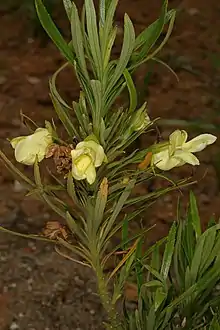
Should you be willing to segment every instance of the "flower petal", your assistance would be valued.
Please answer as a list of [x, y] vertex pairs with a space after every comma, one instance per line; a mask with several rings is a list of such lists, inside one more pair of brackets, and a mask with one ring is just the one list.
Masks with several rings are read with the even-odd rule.
[[212, 144], [216, 141], [217, 137], [211, 134], [202, 134], [198, 136], [189, 141], [183, 145], [183, 149], [193, 153], [201, 151], [208, 145]]
[[19, 142], [25, 139], [27, 137], [25, 136], [21, 136], [19, 137], [13, 138], [10, 142], [13, 148], [15, 149]]
[[15, 149], [15, 157], [18, 162], [28, 165], [33, 165], [37, 156], [39, 162], [43, 160], [45, 156], [48, 146], [49, 146], [53, 143], [51, 134], [49, 132], [46, 128], [39, 128], [32, 134], [27, 136], [23, 136], [12, 139], [11, 142], [12, 147]]
[[169, 157], [169, 153], [168, 148], [167, 150], [159, 152], [158, 154], [153, 155], [152, 160], [153, 164], [160, 169], [166, 171], [171, 169], [177, 166], [180, 166], [180, 162], [182, 164], [181, 160], [178, 159], [174, 157]]
[[178, 159], [184, 161], [182, 162], [190, 164], [194, 166], [196, 165], [199, 165], [200, 163], [197, 157], [195, 156], [190, 152], [178, 150], [178, 151], [175, 152], [174, 157]]
[[73, 163], [74, 161], [74, 160], [82, 154], [83, 154], [83, 150], [80, 150], [75, 149], [71, 150], [71, 155]]
[[100, 144], [96, 151], [95, 163], [95, 167], [97, 167], [101, 166], [102, 162], [103, 163], [105, 156], [104, 150], [102, 146]]
[[72, 165], [72, 175], [74, 179], [78, 180], [82, 180], [86, 178], [86, 175], [85, 174], [81, 175], [83, 174], [79, 174], [77, 167], [73, 164]]
[[170, 135], [169, 139], [171, 146], [173, 152], [176, 148], [177, 148], [181, 146], [186, 142], [188, 135], [186, 131], [184, 130], [176, 130]]
[[[35, 163], [36, 157], [37, 154], [32, 152], [26, 140], [22, 140], [16, 145], [15, 150], [15, 157], [16, 161], [26, 165], [32, 165]], [[42, 160], [40, 156], [40, 159], [37, 160], [40, 162]]]
[[86, 176], [86, 178], [87, 180], [90, 185], [93, 184], [96, 178], [96, 171], [94, 166], [93, 165], [92, 163], [87, 169], [85, 174]]

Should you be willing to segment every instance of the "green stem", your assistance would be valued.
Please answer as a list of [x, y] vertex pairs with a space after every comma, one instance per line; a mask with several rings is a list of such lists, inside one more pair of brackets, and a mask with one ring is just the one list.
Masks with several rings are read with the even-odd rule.
[[99, 262], [94, 269], [97, 277], [98, 290], [101, 300], [103, 306], [107, 314], [109, 324], [107, 325], [107, 329], [110, 330], [120, 330], [124, 329], [122, 327], [120, 318], [116, 310], [114, 305], [112, 304], [112, 300], [109, 293], [107, 285], [107, 282], [104, 275], [103, 270]]

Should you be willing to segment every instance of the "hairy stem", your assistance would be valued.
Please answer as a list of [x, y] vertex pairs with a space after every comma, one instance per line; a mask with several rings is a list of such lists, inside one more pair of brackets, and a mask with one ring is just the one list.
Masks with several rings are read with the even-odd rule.
[[100, 296], [102, 304], [107, 314], [109, 324], [106, 326], [108, 330], [120, 330], [124, 329], [122, 327], [120, 318], [115, 308], [114, 304], [112, 304], [112, 300], [110, 294], [108, 290], [106, 278], [105, 278], [102, 267], [101, 267], [100, 263], [97, 263], [95, 269], [94, 269], [96, 274], [98, 287], [99, 296]]

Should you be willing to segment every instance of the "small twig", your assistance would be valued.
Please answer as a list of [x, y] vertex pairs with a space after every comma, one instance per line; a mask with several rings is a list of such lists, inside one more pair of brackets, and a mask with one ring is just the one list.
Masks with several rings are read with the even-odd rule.
[[65, 258], [70, 260], [81, 265], [91, 268], [91, 267], [90, 265], [83, 262], [75, 259], [64, 253], [59, 250], [57, 246], [55, 246], [55, 251], [60, 255]]

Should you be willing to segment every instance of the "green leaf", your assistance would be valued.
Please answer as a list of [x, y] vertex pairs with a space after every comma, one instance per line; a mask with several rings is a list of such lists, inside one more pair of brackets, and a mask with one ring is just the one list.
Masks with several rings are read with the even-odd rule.
[[41, 193], [42, 197], [44, 200], [52, 210], [56, 213], [61, 217], [64, 219], [66, 219], [66, 214], [64, 210], [63, 209], [63, 208], [58, 207], [56, 203], [53, 202], [52, 197], [47, 195], [46, 193]]
[[167, 41], [168, 41], [173, 29], [175, 19], [176, 15], [176, 12], [174, 11], [172, 11], [167, 32], [165, 37], [161, 43], [152, 53], [148, 55], [144, 58], [138, 62], [137, 60], [133, 60], [133, 64], [128, 68], [131, 70], [135, 70], [133, 69], [148, 61], [155, 57], [159, 51], [163, 48]]
[[100, 0], [99, 4], [99, 8], [100, 22], [100, 27], [104, 25], [106, 16], [106, 0]]
[[136, 62], [142, 61], [144, 57], [146, 57], [148, 53], [153, 46], [154, 45], [161, 34], [165, 23], [166, 22], [166, 18], [168, 13], [167, 12], [168, 0], [165, 0], [162, 7], [160, 16], [158, 20], [153, 23], [138, 36], [135, 43], [135, 49], [136, 49], [143, 45], [143, 46], [140, 52], [135, 59]]
[[144, 276], [143, 272], [143, 268], [141, 263], [142, 262], [138, 261], [142, 259], [143, 251], [142, 253], [143, 249], [144, 241], [143, 236], [139, 241], [137, 245], [136, 252], [136, 258], [137, 260], [135, 264], [135, 269], [137, 281], [138, 291], [138, 293], [140, 293], [142, 285], [143, 285], [143, 276]]
[[136, 109], [137, 105], [137, 92], [134, 83], [130, 74], [128, 70], [126, 68], [123, 73], [126, 81], [126, 82], [129, 93], [130, 99], [129, 112], [133, 112]]
[[113, 226], [117, 217], [122, 209], [130, 194], [135, 184], [135, 180], [130, 180], [130, 181], [124, 190], [119, 199], [115, 207], [114, 208], [112, 215], [110, 217], [107, 222], [106, 228], [105, 228], [101, 238], [102, 244], [109, 233]]
[[176, 223], [173, 223], [173, 224], [170, 230], [167, 238], [167, 242], [165, 247], [165, 251], [163, 257], [160, 273], [162, 276], [164, 280], [168, 278], [167, 277], [169, 273], [172, 260], [175, 246], [176, 236], [177, 228]]
[[154, 306], [151, 306], [147, 319], [147, 324], [146, 329], [149, 330], [154, 330], [155, 328], [156, 317], [155, 310]]
[[209, 330], [220, 330], [219, 315], [215, 314], [213, 317], [212, 321], [210, 325]]
[[36, 160], [34, 164], [34, 176], [36, 184], [36, 187], [41, 190], [41, 188], [43, 192], [43, 187], [41, 178], [39, 166], [37, 157], [36, 156]]
[[66, 221], [69, 228], [72, 232], [74, 234], [78, 235], [79, 229], [77, 224], [76, 223], [75, 219], [73, 219], [73, 218], [68, 211], [67, 213], [66, 211]]
[[106, 178], [104, 178], [101, 183], [100, 188], [98, 192], [95, 205], [94, 216], [94, 230], [96, 233], [100, 225], [103, 220], [105, 208], [106, 208], [108, 193], [108, 182]]
[[162, 283], [164, 282], [163, 276], [155, 269], [150, 266], [151, 265], [145, 264], [144, 263], [143, 267], [146, 268], [149, 272], [150, 273], [159, 281]]
[[71, 140], [74, 136], [79, 137], [79, 134], [75, 128], [70, 117], [68, 113], [68, 109], [65, 108], [59, 101], [54, 94], [53, 89], [52, 83], [50, 81], [50, 86], [51, 94], [50, 94], [53, 105], [56, 112], [59, 118], [62, 123], [68, 134], [71, 138]]
[[112, 31], [109, 37], [107, 46], [105, 52], [103, 51], [104, 52], [103, 57], [103, 70], [106, 70], [108, 66], [111, 54], [112, 48], [114, 44], [117, 34], [117, 27], [115, 27]]
[[72, 1], [70, 0], [63, 0], [64, 7], [68, 17], [71, 22], [71, 15], [72, 5]]
[[110, 92], [111, 93], [113, 88], [123, 73], [127, 65], [133, 50], [135, 42], [135, 33], [133, 25], [130, 19], [127, 14], [125, 14], [124, 21], [124, 38], [120, 57], [112, 77], [110, 79], [105, 93], [105, 97], [106, 101], [109, 97]]
[[192, 262], [190, 272], [191, 284], [197, 283], [196, 282], [197, 278], [200, 276], [199, 269], [202, 260], [203, 250], [205, 241], [205, 237], [203, 234], [198, 240], [196, 246], [194, 256], [192, 260]]
[[160, 281], [156, 280], [153, 280], [149, 281], [143, 284], [142, 288], [146, 288], [145, 287], [147, 288], [156, 287], [163, 287], [163, 283]]
[[77, 198], [75, 187], [73, 180], [72, 173], [70, 172], [68, 173], [67, 182], [67, 191], [69, 195], [75, 204], [78, 205], [79, 203], [78, 196]]
[[100, 126], [101, 122], [101, 114], [103, 109], [102, 102], [102, 87], [100, 81], [96, 80], [91, 80], [91, 85], [94, 97], [95, 104], [95, 108], [93, 110], [93, 121], [94, 133], [97, 137], [99, 139]]
[[[71, 24], [72, 40], [74, 50], [76, 54], [76, 60], [81, 71], [82, 78], [82, 80], [83, 78], [88, 85], [89, 77], [85, 58], [84, 49], [84, 41], [83, 39], [81, 25], [78, 12], [76, 5], [72, 3]], [[78, 69], [75, 66], [76, 70]]]
[[103, 73], [102, 70], [102, 61], [101, 50], [99, 40], [98, 31], [97, 26], [96, 13], [93, 1], [91, 0], [85, 0], [86, 19], [87, 25], [88, 40], [94, 64], [95, 66], [96, 76], [100, 81], [102, 78]]
[[[216, 256], [215, 256], [212, 254], [213, 248], [217, 243], [216, 239], [217, 229], [216, 231], [216, 226], [213, 226], [204, 233], [207, 233], [204, 244], [204, 248], [203, 251], [200, 265], [199, 269], [200, 277], [204, 273], [211, 264]], [[220, 238], [219, 235], [218, 238]]]
[[190, 204], [189, 209], [190, 215], [190, 219], [196, 234], [197, 239], [201, 234], [201, 227], [199, 214], [196, 200], [195, 196], [191, 190], [190, 192]]
[[185, 264], [185, 259], [183, 243], [183, 237], [184, 225], [182, 221], [179, 221], [177, 227], [176, 241], [175, 248], [173, 266], [174, 264], [174, 270], [176, 279], [179, 286], [183, 286], [185, 275], [185, 269], [186, 271]]
[[103, 27], [101, 36], [100, 37], [102, 56], [102, 60], [104, 64], [104, 69], [105, 69], [108, 63], [112, 47], [116, 36], [117, 31], [116, 27], [112, 29], [113, 23], [113, 19], [118, 2], [118, 0], [111, 0], [110, 5], [107, 12], [106, 17], [105, 23]]
[[56, 82], [57, 76], [58, 76], [60, 72], [62, 72], [63, 69], [66, 68], [69, 63], [66, 63], [63, 65], [55, 72], [50, 80], [50, 86], [53, 93], [53, 94], [62, 106], [66, 107], [67, 109], [71, 109], [71, 108], [62, 98], [58, 92], [56, 86]]
[[190, 265], [192, 261], [193, 255], [194, 257], [194, 253], [196, 242], [195, 233], [192, 222], [191, 221], [188, 215], [187, 218], [187, 219], [184, 225], [184, 230], [182, 243], [184, 252], [185, 253], [185, 257], [187, 261], [187, 264]]
[[126, 243], [128, 240], [128, 219], [126, 216], [123, 221], [122, 228], [122, 246], [124, 250], [127, 250], [128, 249], [128, 245]]
[[56, 240], [48, 239], [45, 237], [38, 235], [25, 234], [13, 231], [5, 228], [1, 226], [0, 227], [0, 232], [8, 233], [8, 234], [21, 237], [31, 239], [53, 243], [57, 244], [57, 241]]
[[81, 139], [83, 140], [89, 135], [88, 132], [89, 125], [87, 125], [87, 128], [85, 124], [86, 124], [87, 120], [83, 120], [85, 119], [85, 115], [82, 113], [82, 109], [79, 103], [73, 101], [73, 108], [75, 112], [76, 116], [80, 126], [79, 131], [80, 131]]
[[35, 4], [37, 13], [40, 21], [43, 27], [49, 36], [55, 44], [57, 47], [69, 62], [73, 64], [75, 59], [75, 56], [57, 28], [47, 11], [46, 8], [43, 3], [42, 0], [35, 0]]
[[156, 290], [154, 302], [155, 307], [155, 311], [157, 311], [165, 299], [166, 299], [167, 295], [164, 291], [164, 289], [160, 287]]

